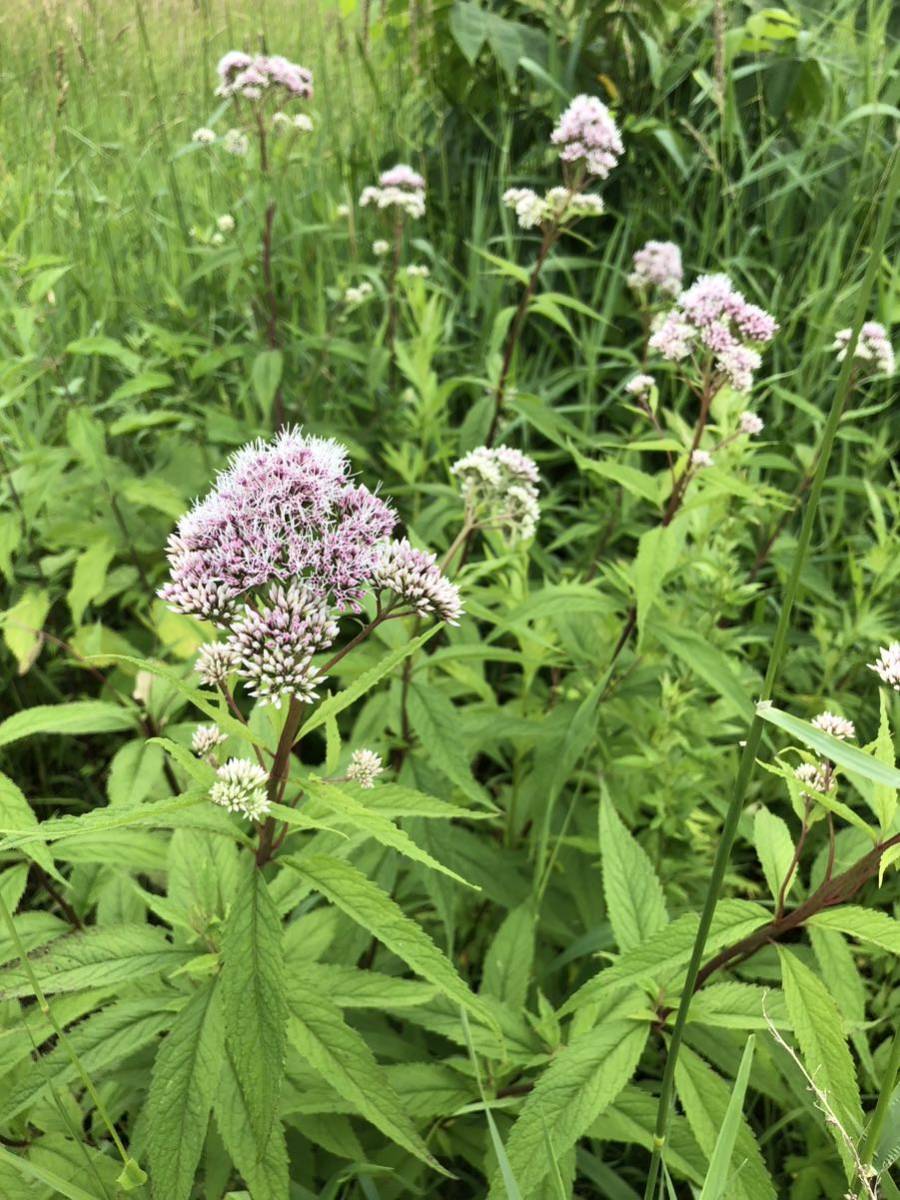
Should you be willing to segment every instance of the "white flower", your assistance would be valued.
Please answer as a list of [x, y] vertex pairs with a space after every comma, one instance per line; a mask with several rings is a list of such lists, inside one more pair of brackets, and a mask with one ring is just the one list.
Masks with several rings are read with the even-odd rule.
[[221, 232], [217, 232], [213, 233], [210, 240], [212, 245], [218, 246], [224, 244], [224, 236]]
[[234, 669], [235, 665], [232, 650], [223, 642], [212, 642], [202, 645], [199, 649], [195, 665], [195, 670], [203, 683], [209, 686], [217, 686], [225, 684], [229, 675]]
[[[876, 372], [885, 375], [893, 375], [896, 368], [895, 354], [885, 327], [878, 322], [868, 321], [862, 325], [854, 353], [854, 359], [866, 363], [872, 363]], [[837, 350], [837, 359], [841, 362], [845, 358], [852, 331], [848, 328], [838, 331], [832, 348]]]
[[382, 210], [394, 207], [398, 208], [412, 218], [420, 218], [425, 214], [425, 191], [390, 185], [392, 186], [366, 186], [360, 196], [359, 202], [362, 207], [373, 205]]
[[390, 243], [384, 239], [376, 239], [372, 245], [372, 252], [378, 257], [382, 257], [386, 255], [390, 252]]
[[384, 772], [384, 767], [380, 755], [368, 749], [361, 749], [353, 752], [346, 773], [347, 779], [357, 783], [361, 788], [370, 789], [374, 786], [375, 779]]
[[218, 230], [224, 234], [232, 232], [235, 228], [236, 223], [234, 217], [229, 214], [223, 214], [218, 217], [216, 222]]
[[879, 658], [875, 663], [869, 664], [870, 669], [874, 670], [883, 682], [887, 684], [895, 690], [900, 691], [900, 642], [893, 642], [887, 647], [880, 647], [879, 652]]
[[207, 725], [198, 725], [193, 733], [191, 746], [195, 754], [202, 759], [210, 761], [213, 751], [227, 740], [227, 736], [219, 728], [215, 723]]
[[812, 720], [811, 725], [841, 740], [845, 740], [855, 738], [856, 734], [854, 723], [828, 711], [825, 711]]
[[346, 219], [350, 214], [350, 205], [343, 203], [337, 206], [335, 210], [335, 217], [338, 219]]
[[223, 149], [228, 153], [238, 157], [242, 157], [246, 155], [249, 149], [249, 140], [246, 134], [237, 129], [233, 128], [227, 131], [224, 136], [222, 141]]
[[193, 132], [191, 139], [196, 144], [205, 146], [213, 144], [216, 140], [216, 134], [212, 129], [205, 127], [200, 127]]
[[511, 542], [528, 539], [533, 536], [540, 513], [538, 487], [540, 476], [536, 463], [528, 456], [513, 448], [502, 446], [492, 448], [483, 446], [471, 451], [451, 466], [451, 473], [460, 481], [461, 491], [469, 507], [483, 514], [488, 524], [494, 523], [500, 527]]
[[430, 269], [425, 265], [412, 264], [406, 267], [405, 272], [407, 276], [414, 277], [426, 278], [430, 276]]
[[711, 455], [706, 450], [698, 449], [692, 452], [691, 459], [691, 465], [696, 469], [701, 469], [711, 467], [714, 461]]
[[502, 197], [504, 206], [514, 209], [519, 227], [525, 229], [533, 228], [541, 224], [547, 214], [545, 201], [535, 192], [531, 189], [525, 188], [510, 188], [505, 191]]
[[217, 779], [210, 789], [210, 800], [232, 812], [237, 812], [257, 822], [268, 813], [270, 806], [266, 793], [268, 775], [260, 766], [249, 760], [232, 758], [217, 770]]
[[351, 286], [346, 289], [344, 295], [344, 302], [349, 306], [360, 304], [371, 296], [374, 290], [372, 284], [367, 281], [363, 281], [357, 286]]
[[749, 411], [745, 411], [740, 415], [739, 424], [739, 428], [740, 432], [752, 436], [758, 435], [764, 429], [764, 423], [758, 415]]
[[650, 374], [637, 374], [628, 381], [625, 385], [625, 391], [639, 399], [646, 397], [655, 385], [655, 380]]
[[794, 775], [801, 783], [805, 783], [816, 792], [826, 794], [835, 789], [835, 781], [831, 769], [827, 764], [820, 762], [814, 763], [804, 763], [795, 768]]
[[311, 133], [314, 127], [312, 119], [306, 113], [299, 113], [294, 116], [293, 121], [293, 125], [296, 130], [305, 133]]

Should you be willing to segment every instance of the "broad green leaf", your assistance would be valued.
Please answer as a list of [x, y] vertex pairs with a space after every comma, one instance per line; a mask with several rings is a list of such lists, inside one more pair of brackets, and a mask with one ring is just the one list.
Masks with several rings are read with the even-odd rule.
[[201, 986], [178, 1016], [156, 1054], [147, 1103], [147, 1150], [153, 1194], [159, 1200], [188, 1200], [205, 1140], [212, 1104], [219, 1078], [224, 1047], [224, 1031], [218, 985], [213, 982]]
[[782, 711], [769, 702], [759, 702], [756, 711], [762, 719], [784, 730], [798, 739], [817, 754], [843, 768], [849, 773], [858, 775], [875, 783], [894, 789], [900, 788], [900, 769], [883, 762], [859, 749], [826, 733], [810, 724]]
[[[747, 1040], [731, 1093], [709, 1162], [709, 1167], [699, 1200], [725, 1200], [732, 1194], [731, 1183], [737, 1138], [742, 1129], [746, 1128], [743, 1121], [742, 1112], [754, 1051], [755, 1040], [752, 1035]], [[738, 1171], [743, 1164], [737, 1162]]]
[[[794, 854], [794, 845], [787, 825], [783, 819], [773, 814], [767, 808], [759, 807], [754, 818], [753, 835], [755, 850], [772, 897], [777, 900], [792, 863]], [[787, 896], [796, 881], [796, 871], [785, 893]]]
[[40, 705], [15, 713], [0, 724], [0, 746], [10, 744], [18, 740], [38, 734], [74, 735], [116, 732], [136, 729], [136, 712], [112, 703], [96, 700], [84, 700], [55, 705]]
[[843, 934], [835, 930], [808, 923], [806, 928], [814, 953], [819, 972], [829, 992], [846, 1021], [851, 1040], [859, 1058], [872, 1077], [876, 1077], [870, 1046], [865, 1030], [867, 993], [866, 981], [857, 964], [852, 950]]
[[107, 792], [111, 806], [135, 805], [141, 803], [162, 778], [164, 759], [161, 747], [153, 742], [140, 738], [126, 743], [117, 750], [111, 761], [107, 781]]
[[[611, 1021], [589, 1032], [558, 1052], [526, 1098], [521, 1112], [508, 1138], [506, 1148], [509, 1165], [525, 1199], [536, 1192], [551, 1169], [551, 1156], [560, 1157], [584, 1135], [592, 1123], [616, 1097], [634, 1073], [649, 1033], [648, 1026], [626, 1021]], [[502, 1178], [498, 1170], [491, 1183], [490, 1200], [505, 1200]]]
[[487, 950], [484, 961], [482, 990], [490, 993], [517, 1010], [525, 1009], [533, 962], [535, 945], [535, 917], [533, 905], [529, 900], [508, 912]]
[[649, 501], [658, 506], [660, 499], [660, 485], [657, 477], [612, 459], [593, 459], [580, 454], [574, 446], [570, 449], [581, 470], [594, 474], [619, 485], [638, 497]]
[[363, 673], [346, 688], [319, 703], [298, 733], [300, 738], [335, 716], [365, 695], [378, 683], [408, 657], [419, 649], [438, 633], [443, 626], [438, 624], [419, 636], [391, 651], [376, 665]]
[[286, 955], [289, 988], [295, 979], [325, 995], [339, 1008], [362, 1009], [401, 1010], [430, 1002], [437, 994], [437, 989], [431, 984], [386, 974], [371, 969], [363, 970], [354, 967], [296, 959]]
[[216, 1124], [229, 1156], [248, 1187], [253, 1200], [289, 1200], [288, 1157], [281, 1120], [274, 1121], [267, 1139], [260, 1141], [255, 1136], [250, 1104], [242, 1089], [240, 1081], [229, 1052], [225, 1052], [221, 1066], [221, 1074], [214, 1098], [214, 1112]]
[[687, 1021], [719, 1028], [742, 1029], [767, 1029], [771, 1023], [778, 1028], [787, 1027], [787, 1017], [783, 996], [779, 990], [735, 981], [727, 981], [719, 983], [707, 984], [693, 997]]
[[[25, 796], [14, 782], [5, 775], [0, 772], [0, 834], [9, 835], [33, 833], [39, 829], [39, 824], [36, 816]], [[42, 839], [38, 835], [31, 845], [24, 849], [25, 854], [61, 883], [66, 883], [55, 868], [52, 856]]]
[[427, 1148], [404, 1110], [402, 1102], [362, 1035], [346, 1023], [339, 1009], [322, 989], [313, 984], [314, 977], [295, 975], [288, 981], [287, 994], [289, 1010], [288, 1035], [295, 1048], [330, 1085], [380, 1131], [407, 1151], [437, 1170], [443, 1170]]
[[273, 401], [282, 378], [283, 358], [281, 351], [272, 349], [262, 351], [256, 355], [251, 370], [251, 377], [254, 391], [263, 413], [268, 416], [271, 412]]
[[[782, 971], [783, 985], [788, 1011], [806, 1070], [816, 1087], [827, 1095], [828, 1102], [848, 1137], [857, 1142], [863, 1130], [863, 1117], [854, 1064], [847, 1044], [842, 1017], [828, 990], [818, 976], [801, 962], [791, 951], [779, 946], [778, 950]], [[853, 1161], [840, 1131], [828, 1124], [849, 1179], [853, 1176]]]
[[433, 686], [414, 681], [409, 689], [408, 708], [409, 720], [427, 755], [430, 765], [443, 774], [476, 804], [484, 805], [488, 802], [482, 788], [473, 778], [469, 760], [461, 740], [456, 709], [450, 700]]
[[496, 1028], [496, 1021], [481, 1000], [474, 996], [449, 961], [418, 923], [406, 915], [391, 897], [353, 866], [343, 860], [313, 855], [288, 857], [284, 860], [301, 873], [317, 890], [404, 961], [417, 973], [432, 983], [447, 997], [471, 1010], [489, 1025]]
[[840, 905], [817, 913], [809, 919], [809, 924], [817, 928], [835, 930], [849, 935], [861, 941], [870, 943], [888, 951], [895, 955], [900, 955], [900, 921], [884, 912], [853, 905]]
[[624, 953], [638, 946], [669, 923], [663, 891], [652, 865], [645, 851], [627, 829], [615, 809], [609, 796], [604, 793], [599, 808], [599, 841], [603, 867], [603, 887], [609, 918], [618, 947]]
[[[732, 1152], [729, 1156], [731, 1167], [725, 1194], [731, 1200], [775, 1200], [776, 1192], [752, 1130], [738, 1111], [734, 1113], [731, 1104], [734, 1085], [727, 1083], [694, 1051], [682, 1045], [675, 1072], [677, 1093], [691, 1128], [699, 1144], [712, 1163], [721, 1131], [729, 1119], [737, 1125]], [[721, 1165], [716, 1171], [721, 1179]], [[712, 1192], [716, 1196], [724, 1193]]]
[[[607, 995], [638, 984], [645, 980], [659, 980], [688, 964], [700, 920], [694, 913], [682, 915], [638, 946], [619, 957], [612, 966], [606, 967], [570, 996], [560, 1010], [560, 1016], [570, 1013]], [[759, 904], [726, 898], [717, 906], [706, 945], [708, 955], [745, 937], [770, 921], [772, 915]]]
[[445, 874], [465, 886], [478, 889], [418, 846], [407, 833], [382, 814], [371, 810], [347, 790], [330, 783], [309, 777], [304, 783], [304, 790], [314, 799], [341, 818], [356, 831], [362, 832], [413, 861]]
[[106, 581], [107, 569], [115, 554], [115, 547], [109, 538], [103, 538], [82, 552], [76, 561], [66, 599], [72, 615], [73, 624], [77, 627], [81, 624], [86, 607], [103, 591]]
[[643, 642], [647, 619], [659, 596], [666, 578], [678, 561], [683, 540], [675, 523], [667, 526], [654, 526], [639, 537], [637, 553], [631, 567], [631, 573], [636, 602], [639, 650]]
[[221, 976], [224, 1022], [230, 1060], [237, 1076], [253, 1132], [260, 1146], [265, 1145], [275, 1122], [285, 1060], [287, 1011], [285, 993], [281, 918], [271, 898], [262, 870], [250, 869], [235, 895], [222, 937], [223, 966]]
[[[193, 952], [176, 948], [169, 943], [163, 931], [155, 926], [122, 925], [107, 927], [97, 927], [61, 938], [30, 960], [32, 970], [45, 994], [76, 991], [84, 988], [109, 987], [177, 969], [193, 958]], [[34, 993], [29, 978], [20, 964], [0, 971], [0, 999], [31, 997]]]
[[48, 590], [31, 587], [25, 591], [15, 605], [1, 615], [4, 642], [16, 660], [19, 675], [25, 675], [36, 660], [43, 643], [42, 632], [51, 604], [51, 599]]
[[132, 373], [137, 371], [141, 364], [140, 356], [112, 337], [100, 335], [92, 335], [83, 337], [69, 343], [66, 348], [67, 353], [78, 355], [111, 357], [119, 361]]
[[[155, 371], [145, 371], [122, 384], [113, 391], [109, 397], [110, 403], [139, 396], [168, 387], [174, 382], [172, 376], [165, 372]], [[113, 436], [124, 431], [128, 431], [135, 427], [123, 424], [128, 420], [128, 415], [111, 424], [109, 431]], [[153, 414], [158, 416], [163, 414]]]
[[[8, 1166], [17, 1172], [20, 1178], [36, 1181], [53, 1189], [53, 1194], [63, 1197], [67, 1200], [109, 1200], [109, 1196], [96, 1191], [88, 1192], [76, 1184], [65, 1179], [48, 1168], [32, 1162], [21, 1155], [14, 1154], [0, 1144], [0, 1164]], [[26, 1191], [24, 1183], [21, 1194], [22, 1200], [29, 1200], [33, 1196], [46, 1195], [41, 1190]]]

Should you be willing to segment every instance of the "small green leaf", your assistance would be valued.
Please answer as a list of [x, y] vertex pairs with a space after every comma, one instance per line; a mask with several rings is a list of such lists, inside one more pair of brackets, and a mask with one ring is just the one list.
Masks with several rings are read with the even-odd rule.
[[[773, 899], [777, 900], [794, 858], [794, 845], [787, 825], [783, 819], [771, 813], [768, 809], [762, 807], [755, 813], [753, 831], [754, 845], [768, 886]], [[796, 881], [796, 871], [790, 885], [785, 891], [786, 896]]]
[[72, 616], [73, 623], [76, 627], [81, 624], [86, 607], [103, 591], [106, 581], [107, 570], [115, 552], [112, 542], [104, 538], [92, 545], [81, 554], [76, 561], [69, 590], [66, 597]]
[[668, 925], [668, 918], [663, 891], [652, 865], [644, 850], [627, 829], [615, 809], [609, 796], [604, 791], [599, 808], [599, 841], [603, 867], [603, 885], [609, 918], [618, 947], [624, 952], [632, 949]]
[[49, 592], [45, 589], [29, 588], [24, 592], [15, 605], [2, 614], [3, 637], [5, 643], [17, 662], [19, 675], [26, 674], [35, 661], [43, 644], [42, 631], [51, 603]]

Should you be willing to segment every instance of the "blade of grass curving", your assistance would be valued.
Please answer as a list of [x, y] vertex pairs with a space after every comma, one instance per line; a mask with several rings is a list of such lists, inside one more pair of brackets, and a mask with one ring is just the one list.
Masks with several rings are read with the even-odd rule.
[[488, 1125], [491, 1140], [507, 1195], [507, 1200], [522, 1200], [522, 1195], [510, 1164], [503, 1141], [493, 1117], [488, 1099], [485, 1093], [478, 1061], [472, 1040], [467, 1014], [464, 1008], [460, 1008], [460, 1015], [467, 1048], [474, 1072]]
[[[850, 389], [854, 352], [881, 262], [889, 223], [900, 184], [900, 153], [895, 145], [887, 171], [887, 182], [883, 189], [878, 221], [853, 316], [851, 337], [836, 385], [833, 402], [823, 432], [817, 467], [806, 505], [782, 607], [777, 624], [760, 700], [771, 701], [778, 671], [785, 651], [793, 607], [799, 593], [801, 575], [811, 540], [813, 527], [838, 427]], [[701, 964], [705, 946], [736, 836], [745, 796], [762, 736], [764, 721], [757, 711], [750, 725], [717, 849], [685, 983], [672, 1032], [660, 1090], [652, 1156], [645, 1191], [645, 1200], [654, 1200], [672, 1105], [675, 1069], [692, 996]]]

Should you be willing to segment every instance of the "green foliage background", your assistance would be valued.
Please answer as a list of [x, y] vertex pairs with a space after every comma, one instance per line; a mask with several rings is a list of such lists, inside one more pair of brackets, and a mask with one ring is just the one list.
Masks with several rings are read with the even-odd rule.
[[[14, 917], [0, 932], [0, 1194], [12, 1197], [358, 1197], [633, 1198], [644, 1193], [666, 1045], [747, 726], [760, 691], [839, 366], [829, 345], [849, 321], [867, 264], [900, 114], [897, 13], [879, 0], [777, 10], [727, 3], [721, 40], [710, 4], [546, 2], [349, 4], [159, 0], [11, 3], [0, 12], [0, 548], [3, 692], [0, 702], [0, 890]], [[411, 537], [442, 552], [462, 517], [448, 465], [485, 439], [506, 330], [537, 245], [499, 204], [505, 187], [557, 183], [547, 134], [569, 96], [600, 93], [621, 122], [627, 155], [604, 189], [609, 216], [564, 238], [546, 267], [515, 363], [503, 439], [535, 456], [544, 478], [539, 536], [524, 552], [488, 535], [459, 576], [468, 616], [416, 655], [404, 711], [403, 631], [388, 626], [337, 669], [335, 689], [378, 678], [303, 742], [303, 818], [270, 872], [252, 871], [248, 832], [205, 801], [210, 771], [187, 754], [199, 702], [189, 664], [206, 632], [155, 600], [172, 525], [237, 445], [272, 431], [280, 390], [287, 419], [347, 444], [364, 481], [393, 497]], [[893, 866], [837, 907], [712, 976], [691, 1005], [660, 1195], [810, 1198], [862, 1194], [854, 1152], [879, 1169], [878, 1195], [896, 1195], [889, 1168], [900, 1148], [896, 1062], [898, 893]], [[842, 765], [835, 871], [897, 832], [893, 738], [898, 703], [865, 666], [898, 632], [897, 384], [856, 381], [837, 433], [774, 700], [803, 725], [768, 723], [744, 810], [706, 958], [767, 926], [800, 828], [793, 747], [815, 748], [807, 721], [828, 706], [853, 719], [871, 756]], [[661, 553], [652, 536], [665, 493], [665, 459], [622, 387], [642, 364], [644, 332], [625, 278], [632, 252], [650, 237], [681, 244], [688, 276], [722, 269], [782, 324], [752, 398], [766, 433], [722, 457]], [[230, 123], [213, 96], [215, 61], [229, 47], [265, 44], [315, 71], [314, 135], [285, 144], [267, 191], [244, 162], [190, 144], [196, 126]], [[395, 363], [388, 342], [385, 270], [369, 248], [384, 229], [354, 201], [381, 168], [408, 160], [428, 178], [428, 211], [403, 252], [432, 274], [402, 281]], [[365, 744], [403, 764], [395, 779], [366, 794], [310, 781]], [[900, 315], [897, 217], [892, 217], [869, 309], [890, 330]], [[273, 251], [280, 344], [266, 346], [259, 237], [269, 193], [278, 201]], [[813, 825], [789, 901], [801, 906], [825, 878], [830, 844], [824, 819]], [[684, 447], [694, 423], [691, 399], [659, 374], [666, 435]], [[639, 633], [608, 672], [623, 618], [637, 605]], [[723, 394], [713, 415], [727, 429], [744, 404]], [[348, 309], [344, 290], [365, 280], [374, 298]], [[250, 725], [263, 742], [277, 733], [257, 709]], [[216, 219], [227, 212], [237, 229], [215, 245]], [[877, 1145], [865, 1140], [872, 1111], [880, 1111]]]

